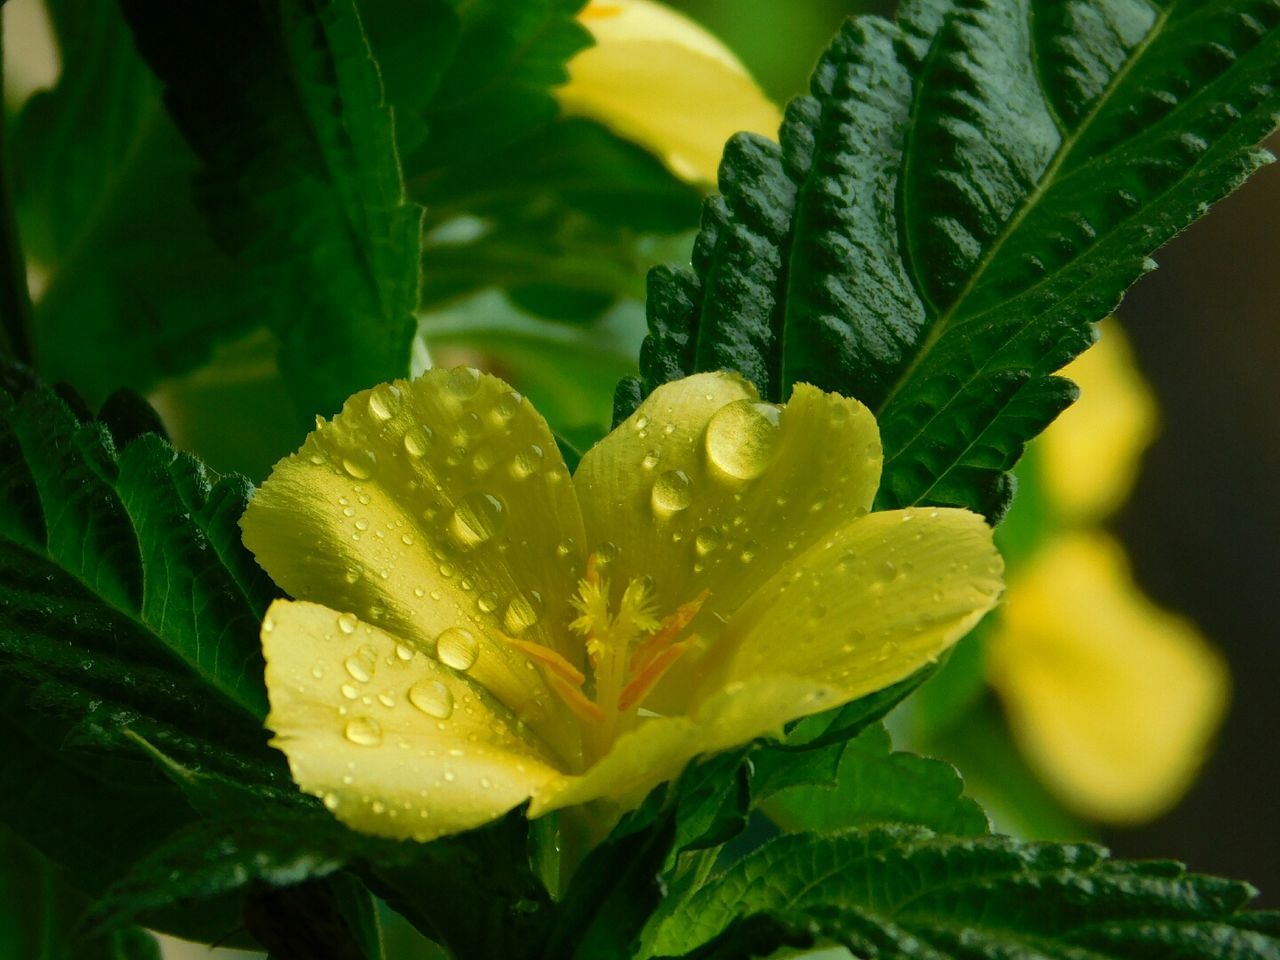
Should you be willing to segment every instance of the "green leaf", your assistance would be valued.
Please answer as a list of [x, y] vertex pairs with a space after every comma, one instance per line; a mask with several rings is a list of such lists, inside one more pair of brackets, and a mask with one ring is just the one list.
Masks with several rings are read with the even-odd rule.
[[96, 402], [121, 385], [146, 390], [162, 377], [186, 371], [206, 359], [213, 344], [234, 337], [258, 321], [236, 265], [217, 249], [192, 201], [189, 182], [198, 162], [162, 109], [159, 86], [136, 51], [129, 31], [115, 3], [80, 5], [71, 0], [52, 0], [46, 5], [64, 64], [56, 85], [31, 97], [15, 125], [12, 146], [18, 213], [24, 247], [36, 280], [36, 350], [41, 370], [51, 380], [68, 380]]
[[[778, 144], [741, 134], [727, 144], [717, 196], [707, 207], [691, 270], [658, 269], [650, 279], [650, 336], [640, 357], [645, 389], [697, 370], [734, 368], [753, 380], [766, 398], [782, 401], [799, 381], [856, 396], [876, 412], [886, 453], [879, 507], [926, 503], [971, 507], [997, 519], [1013, 492], [1007, 475], [1023, 445], [1075, 398], [1072, 384], [1050, 375], [1093, 341], [1092, 325], [1113, 309], [1127, 287], [1153, 265], [1147, 256], [1270, 158], [1255, 145], [1274, 127], [1280, 101], [1280, 5], [1273, 0], [1074, 0], [1050, 5], [1021, 0], [907, 3], [897, 24], [865, 16], [848, 22], [812, 74], [811, 94], [790, 104]], [[620, 387], [623, 411], [637, 391]]]
[[35, 850], [5, 830], [0, 829], [0, 955], [15, 960], [161, 960], [159, 946], [151, 935], [140, 929], [128, 928], [90, 939], [77, 936], [76, 928], [90, 906], [89, 899], [69, 886], [63, 874]]
[[956, 770], [947, 763], [893, 750], [889, 735], [882, 725], [872, 726], [847, 744], [832, 786], [801, 786], [783, 790], [764, 802], [765, 813], [786, 832], [829, 831], [881, 823], [907, 823], [958, 836], [979, 836], [989, 832], [988, 818], [975, 801], [963, 795], [964, 783]]
[[[1051, 958], [1184, 958], [1258, 960], [1280, 956], [1280, 916], [1241, 912], [1255, 892], [1247, 884], [1190, 874], [1176, 863], [1112, 861], [1098, 846], [1022, 843], [1003, 837], [959, 838], [939, 835], [927, 829], [897, 826], [827, 835], [799, 834], [784, 836], [750, 854], [687, 898], [660, 926], [649, 955], [703, 957], [766, 956], [780, 945], [844, 945], [856, 955], [883, 958]], [[718, 937], [740, 944], [741, 953], [719, 950]], [[752, 938], [744, 943], [743, 927], [751, 928]]]
[[123, 7], [143, 56], [164, 82], [167, 108], [204, 164], [197, 181], [198, 199], [216, 237], [255, 276], [264, 319], [280, 339], [280, 368], [302, 411], [330, 414], [355, 390], [407, 373], [419, 283], [421, 209], [407, 200], [398, 166], [391, 115], [352, 0], [291, 0], [276, 5], [240, 0], [188, 7], [157, 0], [124, 0]]

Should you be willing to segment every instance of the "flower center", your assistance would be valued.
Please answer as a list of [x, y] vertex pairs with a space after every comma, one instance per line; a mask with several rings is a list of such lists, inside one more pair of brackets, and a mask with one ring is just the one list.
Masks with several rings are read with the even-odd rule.
[[709, 590], [659, 620], [653, 605], [653, 588], [648, 578], [633, 578], [627, 584], [615, 609], [610, 603], [610, 582], [599, 574], [597, 556], [592, 553], [572, 604], [579, 615], [569, 627], [584, 639], [589, 677], [552, 648], [507, 637], [506, 642], [526, 655], [539, 666], [547, 683], [585, 724], [586, 745], [597, 757], [604, 753], [620, 731], [633, 722], [639, 707], [661, 678], [696, 640], [696, 634], [679, 639], [708, 598]]

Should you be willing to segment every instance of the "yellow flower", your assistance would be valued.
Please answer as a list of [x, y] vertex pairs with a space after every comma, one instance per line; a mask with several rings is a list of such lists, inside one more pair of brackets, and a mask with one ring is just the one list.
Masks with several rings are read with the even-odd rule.
[[784, 408], [759, 402], [753, 387], [732, 374], [702, 374], [662, 386], [568, 473], [547, 425], [530, 404], [498, 379], [460, 367], [360, 393], [276, 467], [242, 518], [245, 542], [293, 601], [276, 601], [262, 625], [272, 728], [298, 783], [358, 831], [423, 840], [477, 826], [530, 799], [529, 815], [594, 801], [593, 818], [606, 824], [695, 757], [778, 732], [785, 723], [891, 685], [937, 657], [994, 605], [1003, 567], [983, 520], [965, 511], [920, 509], [868, 514], [882, 465], [876, 421], [860, 403], [801, 384]]
[[1156, 408], [1120, 328], [1107, 321], [1100, 342], [1063, 371], [1081, 386], [1081, 398], [1035, 442], [1033, 463], [1040, 470], [1027, 479], [1041, 483], [1048, 509], [1042, 523], [1059, 526], [1022, 568], [1011, 572], [1009, 589], [987, 648], [989, 679], [1006, 705], [1013, 735], [1044, 782], [1073, 810], [1094, 820], [1125, 824], [1146, 821], [1170, 808], [1192, 782], [1225, 710], [1230, 682], [1224, 663], [1191, 623], [1156, 606], [1132, 579], [1122, 547], [1109, 536], [1088, 526], [1118, 506], [1131, 489], [1142, 453], [1155, 431]]
[[1155, 606], [1132, 581], [1122, 548], [1103, 533], [1062, 536], [1046, 548], [1029, 569], [1011, 582], [998, 629], [987, 647], [991, 681], [1002, 694], [1016, 738], [1046, 783], [1073, 809], [1096, 820], [1120, 823], [1145, 821], [1170, 807], [1191, 783], [1225, 709], [1228, 680], [1225, 665], [1192, 624]]
[[680, 177], [695, 182], [714, 183], [725, 140], [738, 131], [753, 131], [775, 139], [782, 116], [730, 50], [691, 20], [652, 0], [592, 0], [579, 16], [596, 43], [569, 62], [570, 81], [556, 91], [564, 112], [600, 121], [621, 136], [636, 142], [658, 155]]

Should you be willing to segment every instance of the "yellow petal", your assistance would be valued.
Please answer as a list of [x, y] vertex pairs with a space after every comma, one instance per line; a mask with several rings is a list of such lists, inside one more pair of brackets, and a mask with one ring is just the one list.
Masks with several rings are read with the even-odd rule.
[[267, 722], [301, 789], [323, 798], [326, 806], [343, 822], [362, 832], [423, 841], [474, 827], [500, 815], [560, 778], [552, 754], [465, 674], [450, 669], [380, 629], [315, 603], [276, 601], [269, 610], [262, 631], [271, 712]]
[[546, 782], [531, 805], [530, 816], [590, 801], [605, 800], [618, 812], [634, 807], [655, 785], [675, 778], [692, 758], [742, 745], [760, 736], [779, 736], [785, 723], [836, 704], [836, 690], [822, 684], [791, 676], [772, 676], [735, 684], [716, 693], [691, 714], [652, 718], [620, 736], [608, 754], [581, 775]]
[[245, 542], [276, 582], [293, 597], [356, 613], [430, 654], [442, 642], [441, 659], [463, 669], [544, 736], [560, 738], [556, 746], [569, 755], [576, 749], [563, 738], [573, 727], [563, 722], [563, 708], [522, 654], [498, 640], [497, 631], [548, 646], [580, 664], [580, 653], [561, 629], [581, 565], [582, 525], [572, 484], [548, 427], [531, 405], [498, 379], [462, 368], [430, 371], [416, 381], [382, 385], [352, 396], [332, 422], [319, 424], [299, 452], [281, 461], [253, 498], [241, 522]]
[[1136, 822], [1151, 818], [1171, 806], [1190, 784], [1225, 710], [1229, 681], [1223, 662], [1191, 624], [1155, 606], [1132, 581], [1121, 546], [1102, 534], [1069, 536], [1046, 548], [1030, 569], [1010, 585], [1000, 627], [987, 646], [991, 681], [1004, 699], [1015, 735], [1040, 774], [1077, 812], [1106, 822]]
[[976, 624], [994, 605], [1002, 588], [1002, 561], [992, 542], [992, 531], [980, 517], [965, 510], [916, 508], [876, 513], [855, 520], [825, 537], [764, 584], [730, 620], [711, 658], [725, 661], [723, 669], [704, 680], [704, 689], [782, 674], [800, 678], [836, 690], [841, 703], [894, 684], [938, 657]]
[[[868, 510], [878, 484], [882, 456], [874, 417], [859, 402], [799, 384], [785, 408], [759, 403], [754, 387], [736, 375], [710, 372], [663, 385], [642, 403], [635, 413], [585, 455], [574, 477], [590, 547], [611, 558], [604, 571], [616, 589], [636, 577], [652, 577], [655, 609], [671, 612], [709, 589], [708, 598], [689, 629], [712, 644], [724, 620], [785, 564], [827, 537], [834, 527]], [[687, 701], [700, 653], [691, 650], [666, 676], [645, 705], [669, 714]]]
[[1042, 476], [1053, 505], [1065, 519], [1085, 523], [1112, 513], [1127, 497], [1136, 478], [1141, 456], [1155, 435], [1157, 420], [1155, 401], [1135, 364], [1132, 352], [1120, 326], [1112, 319], [1101, 324], [1101, 340], [1061, 372], [1076, 382], [1081, 390], [1080, 399], [1060, 416], [1035, 443], [1042, 463]]
[[570, 82], [556, 91], [564, 112], [596, 120], [661, 157], [678, 176], [694, 182], [714, 183], [725, 140], [738, 131], [752, 131], [775, 139], [781, 119], [778, 109], [764, 94], [733, 54], [699, 25], [663, 5], [645, 0], [593, 0], [579, 17], [596, 43], [569, 61]]

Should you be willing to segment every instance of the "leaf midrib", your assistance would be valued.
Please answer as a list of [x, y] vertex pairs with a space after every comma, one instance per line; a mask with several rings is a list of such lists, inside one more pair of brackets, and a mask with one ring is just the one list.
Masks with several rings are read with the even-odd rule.
[[[1008, 219], [1000, 234], [984, 254], [962, 290], [953, 300], [951, 306], [931, 324], [925, 338], [874, 411], [879, 419], [944, 334], [1007, 242], [1014, 235], [1055, 183], [1057, 174], [1119, 87], [1161, 35], [1177, 4], [1173, 3], [1163, 10], [1157, 10], [1153, 24], [1121, 68], [1116, 72], [1072, 133], [1064, 139], [1033, 190], [1029, 193], [1013, 216]], [[908, 131], [900, 171], [910, 166], [914, 142], [916, 112], [913, 107], [911, 125]], [[918, 295], [924, 303], [929, 303], [922, 280], [915, 274], [914, 266], [910, 272]], [[907, 261], [913, 266], [916, 260], [912, 255]], [[900, 176], [898, 189], [902, 189], [903, 180]], [[1034, 47], [1036, 41], [1033, 34], [1030, 41]]]

